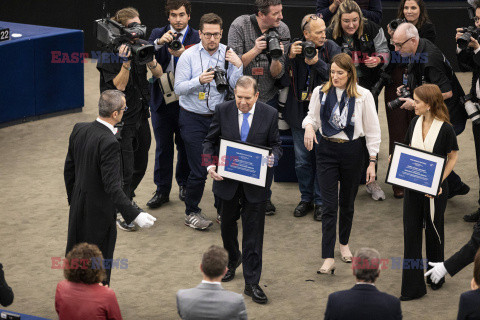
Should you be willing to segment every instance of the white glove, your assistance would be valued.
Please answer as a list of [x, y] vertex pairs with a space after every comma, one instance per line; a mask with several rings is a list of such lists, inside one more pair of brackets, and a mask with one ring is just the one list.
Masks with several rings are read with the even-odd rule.
[[437, 284], [447, 273], [447, 271], [445, 267], [443, 262], [436, 262], [438, 263], [432, 262], [427, 263], [434, 268], [430, 269], [427, 273], [426, 271], [425, 275], [427, 278], [429, 275], [433, 283]]
[[134, 222], [139, 226], [142, 228], [148, 228], [152, 226], [156, 220], [156, 218], [146, 212], [140, 212], [140, 214], [135, 218]]

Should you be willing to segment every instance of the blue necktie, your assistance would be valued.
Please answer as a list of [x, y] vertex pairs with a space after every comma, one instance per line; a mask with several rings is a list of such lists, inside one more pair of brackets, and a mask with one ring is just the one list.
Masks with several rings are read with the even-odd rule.
[[241, 141], [245, 142], [247, 138], [249, 131], [250, 127], [248, 122], [248, 118], [250, 114], [249, 112], [243, 114], [243, 120], [241, 130]]

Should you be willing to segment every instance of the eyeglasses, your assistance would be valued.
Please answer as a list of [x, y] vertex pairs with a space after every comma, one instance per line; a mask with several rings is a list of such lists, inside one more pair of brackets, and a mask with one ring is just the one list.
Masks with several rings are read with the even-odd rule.
[[213, 36], [215, 39], [219, 39], [221, 37], [221, 33], [204, 33], [202, 32], [203, 35], [208, 39], [209, 39]]
[[399, 47], [397, 48], [401, 49], [405, 43], [414, 38], [412, 37], [408, 39], [402, 43], [397, 43], [393, 42], [393, 40], [389, 43], [395, 47]]
[[320, 19], [323, 17], [322, 14], [311, 14], [307, 19], [307, 21], [302, 25], [301, 29], [303, 32], [306, 26], [311, 20], [315, 20]]
[[125, 113], [128, 109], [128, 108], [126, 105], [125, 107], [120, 109], [119, 111], [124, 111]]
[[476, 24], [480, 19], [479, 17], [474, 17], [473, 19]]

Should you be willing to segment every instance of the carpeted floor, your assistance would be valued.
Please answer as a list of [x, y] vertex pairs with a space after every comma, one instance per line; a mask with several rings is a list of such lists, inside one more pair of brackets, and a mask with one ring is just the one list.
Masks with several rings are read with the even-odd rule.
[[[93, 121], [97, 114], [99, 76], [94, 63], [86, 63], [85, 68], [85, 106], [82, 113], [71, 114], [17, 125], [0, 129], [0, 261], [4, 266], [7, 281], [15, 292], [15, 301], [7, 310], [55, 319], [54, 299], [56, 284], [63, 279], [62, 270], [52, 269], [52, 257], [63, 257], [67, 234], [68, 209], [63, 178], [63, 168], [69, 136], [75, 122]], [[111, 284], [116, 293], [124, 319], [178, 319], [175, 294], [178, 289], [196, 286], [202, 280], [199, 268], [202, 252], [211, 244], [222, 245], [218, 223], [204, 233], [184, 226], [184, 204], [178, 200], [178, 187], [174, 186], [168, 204], [159, 209], [147, 210], [158, 219], [153, 228], [132, 233], [119, 231], [114, 258], [128, 259], [128, 269], [113, 270]], [[266, 218], [264, 249], [264, 262], [261, 283], [270, 300], [267, 305], [258, 305], [245, 297], [249, 319], [316, 319], [323, 318], [328, 295], [334, 291], [348, 289], [354, 285], [351, 266], [341, 262], [338, 247], [336, 252], [337, 270], [335, 275], [317, 275], [316, 271], [321, 264], [321, 223], [313, 221], [312, 214], [302, 218], [294, 218], [292, 213], [299, 200], [298, 185], [291, 183], [274, 183], [272, 200], [277, 207], [277, 215]], [[384, 183], [387, 166], [388, 135], [382, 94], [379, 114], [382, 128], [382, 142], [379, 165], [379, 180], [387, 195], [386, 201], [374, 202], [361, 185], [356, 202], [356, 209], [350, 243], [352, 250], [365, 246], [379, 249], [382, 258], [403, 257], [402, 200], [394, 199], [391, 187]], [[459, 137], [460, 155], [456, 170], [472, 189], [469, 194], [449, 201], [445, 217], [446, 257], [450, 256], [470, 238], [473, 224], [463, 222], [462, 216], [477, 209], [478, 186], [473, 139], [470, 121], [465, 132]], [[426, 296], [416, 301], [402, 303], [404, 319], [452, 319], [456, 317], [459, 295], [470, 288], [473, 266], [471, 265], [453, 278], [448, 277], [442, 289], [434, 292], [429, 288]], [[400, 296], [401, 270], [393, 269], [391, 262], [388, 269], [382, 271], [377, 284], [379, 289], [396, 296]], [[155, 189], [153, 181], [153, 166], [155, 141], [152, 142], [148, 172], [136, 192], [136, 202], [144, 207]], [[206, 215], [214, 220], [213, 196], [209, 177], [201, 206]], [[243, 293], [243, 276], [240, 268], [234, 281], [224, 284], [225, 289]], [[464, 88], [469, 89], [471, 74], [458, 74]]]

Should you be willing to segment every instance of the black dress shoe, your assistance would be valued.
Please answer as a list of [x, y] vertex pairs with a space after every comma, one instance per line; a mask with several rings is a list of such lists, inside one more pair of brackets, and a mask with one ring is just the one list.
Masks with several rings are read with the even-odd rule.
[[267, 200], [265, 212], [265, 215], [270, 216], [275, 214], [276, 210], [276, 209], [271, 200]]
[[229, 261], [227, 273], [225, 275], [222, 279], [221, 281], [224, 282], [228, 282], [234, 279], [236, 270], [240, 265], [242, 262], [242, 254], [240, 254], [239, 258], [236, 262], [230, 263]]
[[471, 214], [466, 215], [463, 217], [464, 221], [469, 222], [477, 222], [479, 220], [480, 216], [480, 207], [477, 211]]
[[163, 204], [167, 202], [169, 202], [169, 195], [164, 193], [155, 192], [154, 196], [148, 201], [146, 205], [151, 209], [160, 207]]
[[323, 206], [319, 205], [315, 205], [314, 215], [313, 216], [314, 220], [318, 221], [322, 221], [323, 210], [324, 210]]
[[244, 294], [251, 297], [253, 301], [260, 304], [264, 304], [268, 302], [268, 298], [258, 284], [247, 284], [245, 287]]
[[184, 186], [179, 186], [179, 199], [184, 202], [185, 201], [186, 193], [186, 187]]
[[306, 215], [309, 211], [313, 209], [313, 206], [311, 202], [300, 201], [300, 202], [294, 210], [294, 213], [293, 213], [295, 217], [302, 217]]
[[449, 192], [448, 197], [448, 199], [450, 199], [458, 195], [465, 195], [470, 191], [470, 187], [464, 183], [462, 182], [459, 188], [456, 189]]
[[399, 297], [400, 301], [409, 301], [413, 300], [418, 299], [424, 296], [424, 294], [416, 297], [402, 296], [404, 295], [400, 296], [400, 299]]

